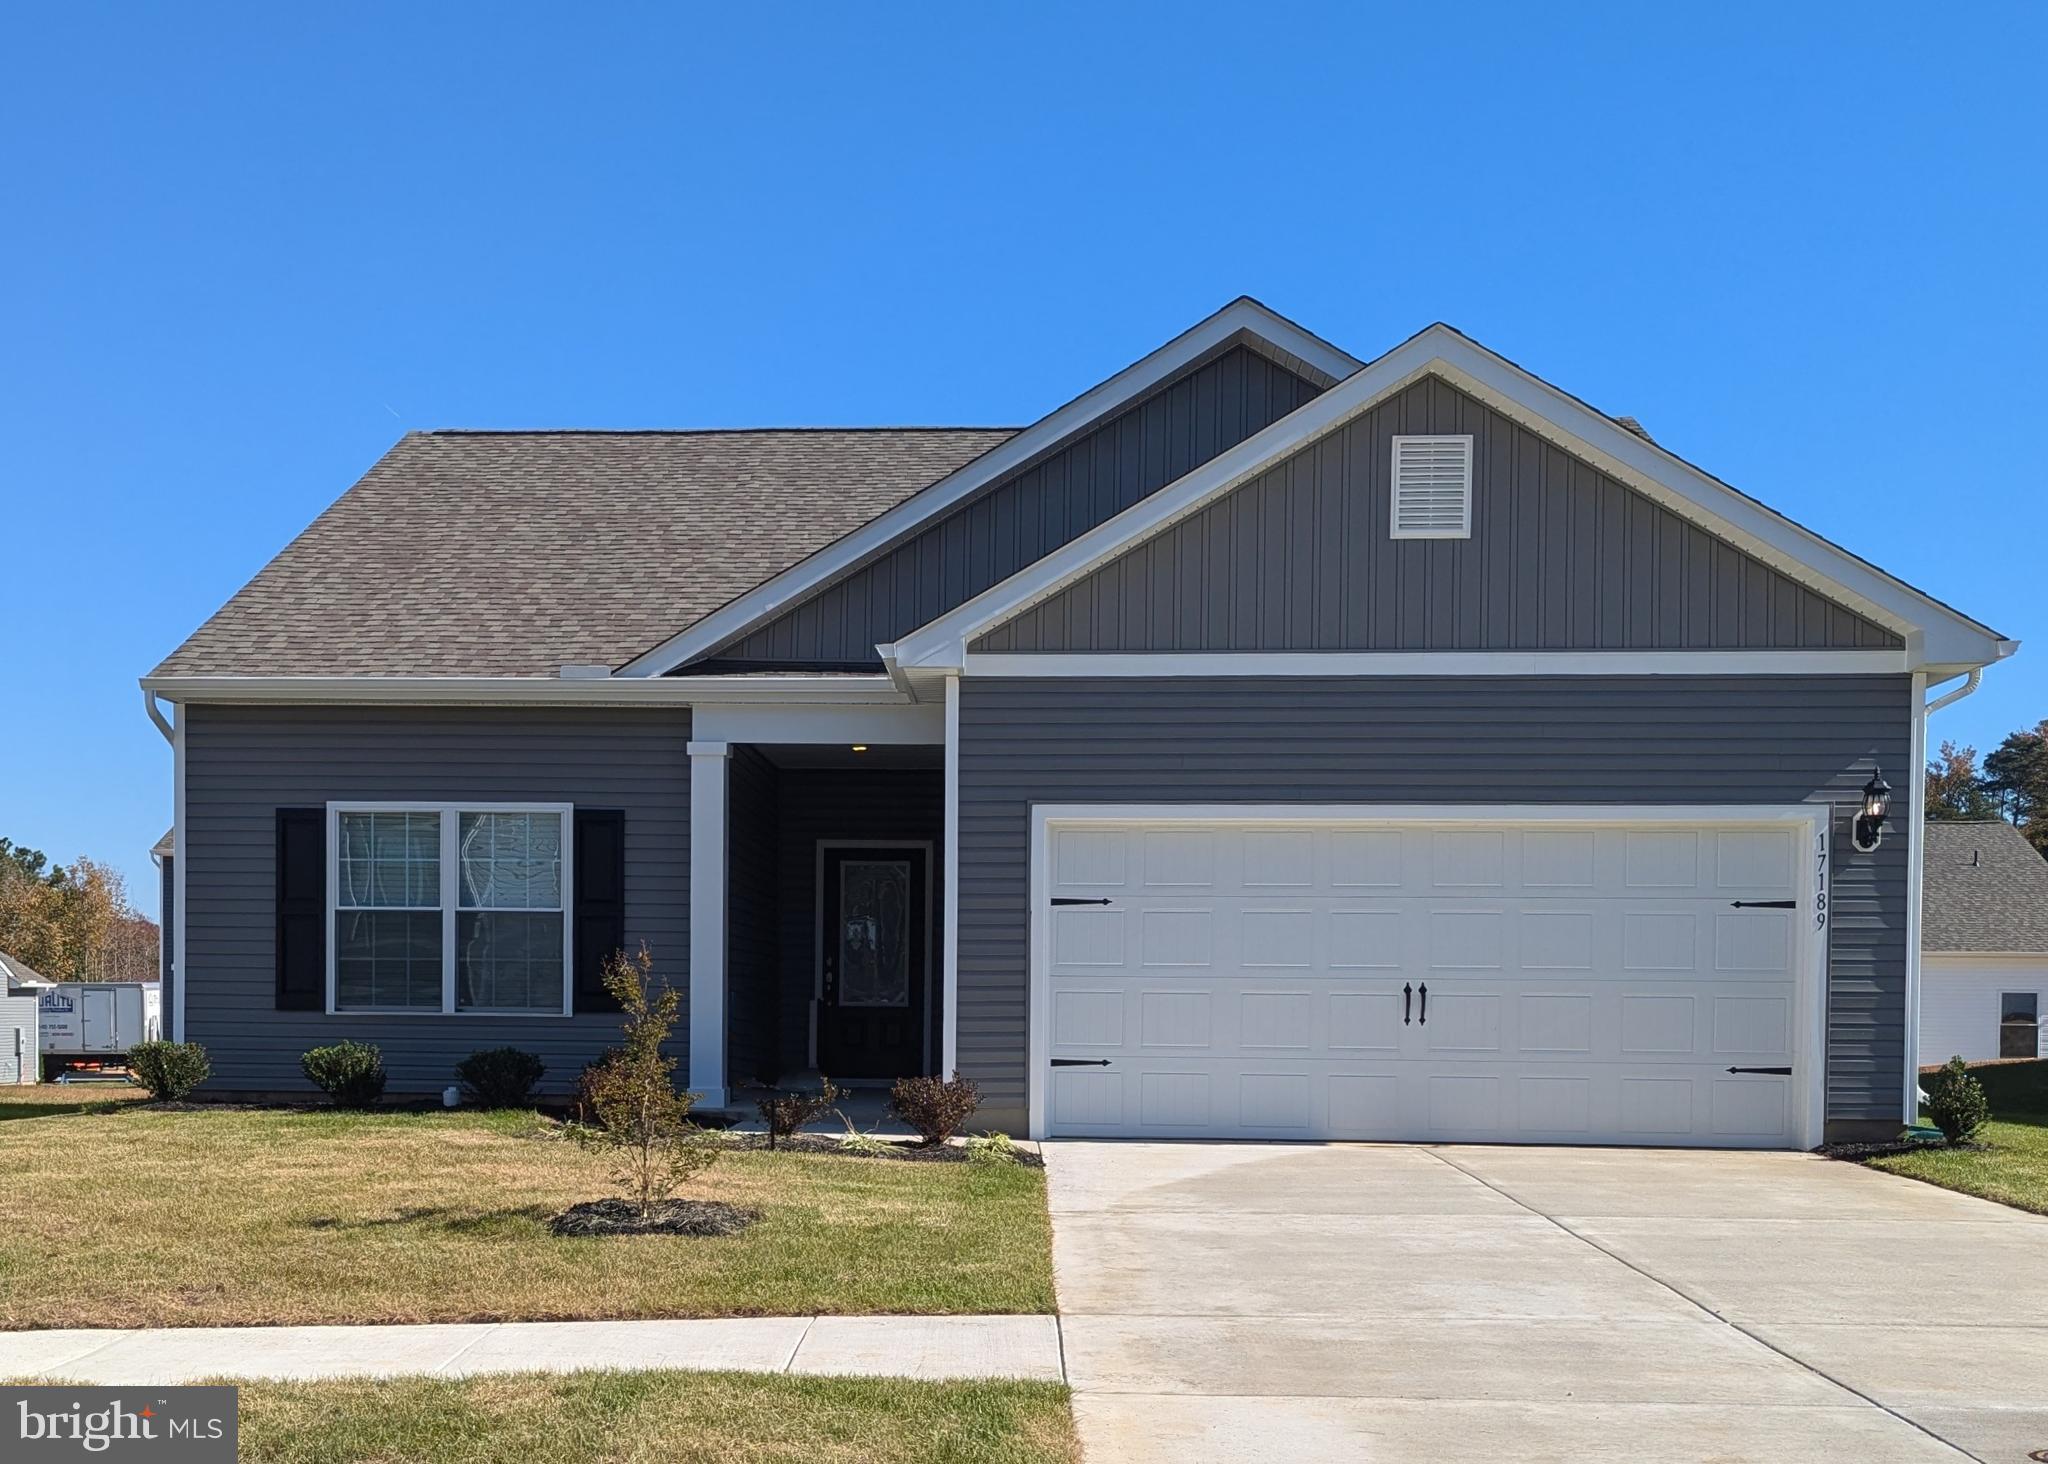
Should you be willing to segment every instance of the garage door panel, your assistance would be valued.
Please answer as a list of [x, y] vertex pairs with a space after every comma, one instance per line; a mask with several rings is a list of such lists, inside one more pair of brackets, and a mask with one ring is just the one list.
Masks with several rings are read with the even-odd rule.
[[1793, 1080], [1777, 1074], [1729, 1074], [1729, 1067], [1793, 1067], [1800, 1034], [1797, 973], [1803, 916], [1795, 909], [1731, 909], [1731, 899], [1793, 899], [1800, 841], [1781, 828], [1335, 826], [1211, 823], [1084, 830], [1096, 838], [1050, 841], [1052, 896], [1110, 899], [1106, 906], [1054, 906], [1048, 936], [1051, 1056], [1110, 1066], [1053, 1068], [1048, 1115], [1053, 1133], [1752, 1145], [1790, 1143], [1797, 1117]]

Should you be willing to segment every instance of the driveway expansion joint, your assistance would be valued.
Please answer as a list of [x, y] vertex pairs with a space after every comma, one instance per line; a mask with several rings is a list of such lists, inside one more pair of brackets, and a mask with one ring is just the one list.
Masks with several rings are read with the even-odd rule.
[[1433, 1157], [1603, 1255], [1670, 1292], [1717, 1321], [1818, 1378], [1907, 1425], [1964, 1458], [1974, 1459], [1978, 1457], [1889, 1405], [1777, 1345], [1677, 1285], [1657, 1275], [1579, 1231], [1557, 1217], [1530, 1204], [1508, 1190], [1450, 1158], [1435, 1146], [1422, 1146]]

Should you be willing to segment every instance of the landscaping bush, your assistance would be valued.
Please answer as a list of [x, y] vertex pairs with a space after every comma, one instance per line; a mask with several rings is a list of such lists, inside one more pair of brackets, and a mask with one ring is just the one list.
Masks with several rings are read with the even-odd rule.
[[375, 1046], [350, 1040], [309, 1050], [301, 1058], [302, 1071], [308, 1079], [328, 1094], [338, 1107], [365, 1109], [374, 1107], [382, 1096], [387, 1081], [379, 1049]]
[[909, 1077], [898, 1080], [892, 1088], [889, 1103], [891, 1110], [919, 1135], [926, 1147], [946, 1142], [959, 1130], [978, 1105], [979, 1093], [975, 1084], [956, 1073], [950, 1080], [932, 1076]]
[[816, 1121], [832, 1110], [843, 1093], [829, 1079], [821, 1074], [819, 1088], [815, 1093], [795, 1092], [775, 1092], [758, 1102], [757, 1108], [768, 1127], [770, 1150], [775, 1149], [779, 1140], [789, 1138], [806, 1125]]
[[604, 983], [624, 1013], [622, 1043], [584, 1072], [581, 1098], [594, 1120], [574, 1122], [568, 1131], [580, 1144], [607, 1154], [615, 1177], [642, 1220], [649, 1219], [678, 1187], [715, 1162], [717, 1148], [698, 1141], [699, 1133], [688, 1117], [697, 1095], [677, 1091], [674, 1084], [675, 1059], [662, 1051], [680, 1012], [680, 995], [664, 982], [656, 990], [650, 950], [643, 944], [632, 961], [616, 955], [605, 964]]
[[204, 1049], [199, 1044], [152, 1040], [137, 1044], [129, 1050], [128, 1065], [137, 1082], [146, 1089], [154, 1100], [160, 1102], [182, 1100], [210, 1075], [210, 1066]]
[[477, 1051], [457, 1064], [456, 1071], [465, 1100], [483, 1107], [495, 1109], [528, 1107], [534, 1089], [546, 1071], [545, 1063], [536, 1055], [510, 1046]]
[[1990, 1117], [1989, 1105], [1982, 1086], [1963, 1060], [1957, 1055], [1938, 1071], [1926, 1077], [1923, 1086], [1927, 1094], [1926, 1113], [1952, 1146], [1970, 1139]]
[[994, 1167], [1014, 1167], [1021, 1162], [1021, 1152], [1011, 1137], [999, 1130], [982, 1137], [971, 1138], [966, 1142], [969, 1163]]

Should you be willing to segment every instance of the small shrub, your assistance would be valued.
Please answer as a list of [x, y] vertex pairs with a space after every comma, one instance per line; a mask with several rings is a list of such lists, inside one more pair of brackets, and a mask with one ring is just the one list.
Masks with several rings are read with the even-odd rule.
[[530, 1107], [532, 1092], [546, 1071], [545, 1063], [536, 1055], [510, 1046], [477, 1051], [457, 1064], [456, 1071], [465, 1100], [482, 1107], [494, 1109]]
[[301, 1060], [302, 1071], [309, 1080], [328, 1094], [338, 1107], [366, 1110], [374, 1107], [382, 1096], [387, 1080], [379, 1048], [370, 1044], [348, 1040], [306, 1051]]
[[1020, 1151], [1012, 1139], [1005, 1133], [996, 1130], [983, 1137], [969, 1139], [966, 1146], [969, 1163], [994, 1167], [1012, 1167], [1020, 1163]]
[[674, 1084], [675, 1059], [662, 1050], [680, 1013], [680, 995], [664, 982], [656, 987], [651, 953], [644, 944], [631, 961], [617, 954], [607, 962], [603, 981], [624, 1012], [622, 1043], [583, 1073], [581, 1098], [595, 1121], [577, 1121], [569, 1130], [577, 1142], [610, 1158], [614, 1176], [643, 1220], [680, 1187], [717, 1159], [717, 1149], [700, 1141], [700, 1133], [688, 1118], [697, 1095], [677, 1091]]
[[877, 1158], [888, 1156], [891, 1146], [888, 1141], [873, 1134], [859, 1131], [842, 1114], [842, 1121], [846, 1123], [846, 1132], [838, 1137], [837, 1141], [842, 1152], [859, 1157]]
[[909, 1077], [898, 1080], [891, 1089], [889, 1108], [919, 1135], [926, 1147], [946, 1142], [959, 1130], [978, 1105], [979, 1093], [976, 1085], [956, 1073], [950, 1080], [932, 1076]]
[[1927, 1094], [1927, 1114], [1952, 1146], [1968, 1141], [1990, 1117], [1989, 1105], [1982, 1086], [1958, 1055], [1925, 1079], [1923, 1086]]
[[758, 1110], [768, 1129], [770, 1150], [776, 1149], [778, 1141], [791, 1137], [806, 1125], [818, 1120], [831, 1111], [843, 1092], [822, 1074], [819, 1088], [815, 1093], [795, 1092], [774, 1092], [757, 1103]]
[[153, 1040], [137, 1044], [129, 1050], [128, 1065], [136, 1080], [158, 1102], [182, 1100], [210, 1075], [210, 1065], [203, 1047], [198, 1044]]

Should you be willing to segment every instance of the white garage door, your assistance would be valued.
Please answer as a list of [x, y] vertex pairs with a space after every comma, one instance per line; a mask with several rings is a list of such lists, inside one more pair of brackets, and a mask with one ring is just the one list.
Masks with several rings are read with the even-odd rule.
[[1176, 821], [1156, 823], [1049, 823], [1045, 831], [1043, 960], [1044, 1131], [1058, 1135], [1502, 1141], [1777, 1146], [1796, 1144], [1802, 1115], [1795, 1085], [1809, 1078], [1800, 1005], [1802, 824], [1753, 827], [1411, 824], [1381, 826]]

